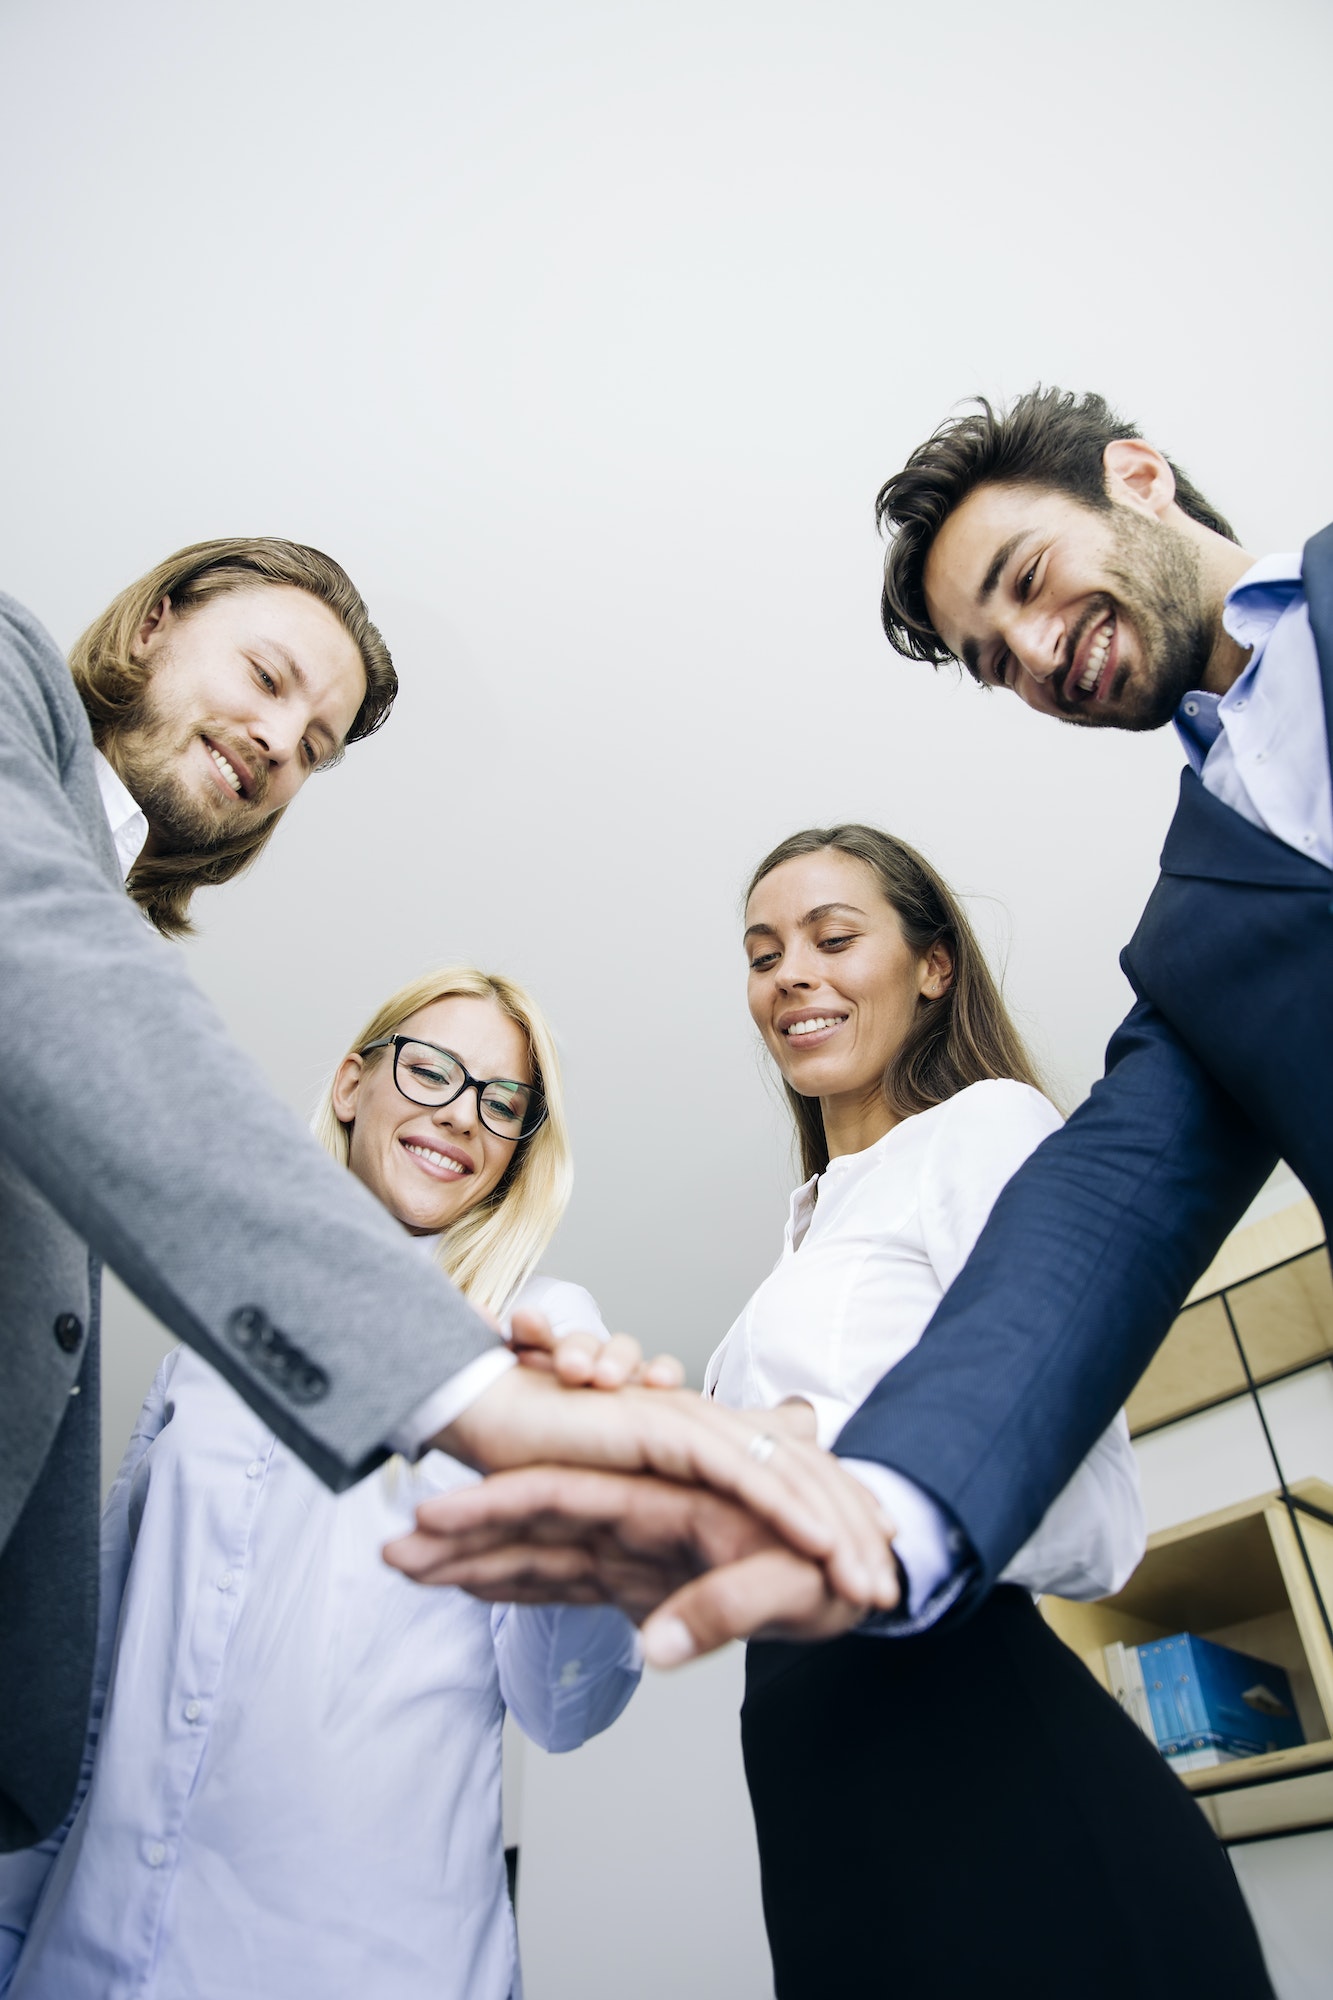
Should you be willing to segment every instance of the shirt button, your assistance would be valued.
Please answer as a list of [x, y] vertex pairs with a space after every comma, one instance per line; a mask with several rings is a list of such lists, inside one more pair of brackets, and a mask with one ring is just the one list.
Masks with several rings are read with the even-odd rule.
[[62, 1313], [54, 1321], [53, 1332], [57, 1343], [63, 1352], [72, 1353], [76, 1351], [82, 1338], [83, 1332], [81, 1321], [76, 1315], [69, 1313]]
[[1263, 763], [1266, 759], [1266, 752], [1258, 750], [1255, 754], [1255, 763]]
[[559, 1674], [559, 1686], [567, 1688], [578, 1682], [583, 1670], [581, 1660], [575, 1659], [565, 1663]]
[[166, 1848], [163, 1842], [157, 1841], [149, 1842], [145, 1849], [145, 1860], [150, 1867], [157, 1868], [161, 1866], [166, 1858]]
[[229, 1570], [225, 1570], [217, 1577], [217, 1588], [221, 1591], [226, 1592], [232, 1590], [234, 1583], [234, 1574]]
[[251, 1480], [259, 1478], [263, 1471], [263, 1462], [257, 1459], [249, 1463], [246, 1468], [246, 1477]]
[[1192, 701], [1186, 701], [1184, 705], [1184, 709], [1187, 716], [1194, 717], [1199, 713], [1199, 703]]
[[202, 1712], [202, 1703], [196, 1699], [192, 1699], [184, 1705], [183, 1713], [186, 1720], [192, 1723], [198, 1720]]
[[1241, 712], [1246, 706], [1246, 701], [1244, 697], [1232, 703], [1233, 712]]

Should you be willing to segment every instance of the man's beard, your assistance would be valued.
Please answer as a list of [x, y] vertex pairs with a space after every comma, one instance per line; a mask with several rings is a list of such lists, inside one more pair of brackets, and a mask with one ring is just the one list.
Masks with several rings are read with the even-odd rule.
[[1124, 672], [1109, 701], [1060, 705], [1063, 716], [1079, 725], [1141, 731], [1157, 729], [1170, 721], [1186, 692], [1202, 685], [1216, 637], [1215, 622], [1205, 607], [1200, 563], [1192, 544], [1180, 533], [1125, 506], [1112, 506], [1113, 550], [1107, 573], [1115, 589], [1096, 598], [1067, 642], [1067, 663], [1071, 666], [1086, 632], [1111, 611], [1131, 623], [1139, 641], [1140, 662], [1131, 680]]
[[[277, 816], [261, 809], [268, 787], [267, 770], [256, 772], [256, 795], [233, 806], [193, 791], [180, 775], [182, 760], [202, 732], [153, 703], [151, 683], [133, 709], [107, 735], [100, 746], [146, 817], [151, 834], [146, 855], [204, 854], [228, 848], [238, 841], [250, 839]], [[207, 731], [226, 755], [227, 735], [219, 726]]]

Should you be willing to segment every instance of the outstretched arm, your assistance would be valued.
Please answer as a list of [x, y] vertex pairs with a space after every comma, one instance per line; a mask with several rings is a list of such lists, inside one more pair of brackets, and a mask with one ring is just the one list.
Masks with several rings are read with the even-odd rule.
[[1122, 1405], [1167, 1332], [1186, 1295], [1274, 1165], [1274, 1152], [1153, 1007], [1140, 1002], [1110, 1042], [1106, 1074], [1067, 1124], [1043, 1143], [1004, 1189], [969, 1259], [918, 1344], [852, 1417], [834, 1446], [838, 1454], [888, 1465], [930, 1494], [960, 1526], [974, 1555], [971, 1595], [993, 1583]]
[[[479, 1484], [431, 1499], [418, 1510], [418, 1530], [387, 1549], [388, 1561], [423, 1582], [455, 1585], [491, 1602], [596, 1604], [613, 1602], [642, 1626], [645, 1655], [654, 1666], [673, 1667], [734, 1637], [830, 1637], [853, 1628], [876, 1604], [835, 1590], [822, 1563], [799, 1555], [744, 1507], [704, 1488], [653, 1476], [554, 1466], [537, 1466], [496, 1474]], [[861, 1488], [844, 1474], [850, 1504], [871, 1510], [870, 1529], [885, 1540], [885, 1530]]]
[[[518, 1367], [490, 1387], [444, 1434], [441, 1446], [453, 1456], [489, 1473], [528, 1466], [645, 1474], [734, 1500], [794, 1549], [825, 1566], [834, 1589], [863, 1606], [890, 1607], [898, 1602], [899, 1584], [883, 1518], [866, 1490], [829, 1455], [796, 1435], [784, 1435], [774, 1449], [763, 1442], [765, 1430], [782, 1428], [777, 1415], [721, 1409], [689, 1391], [630, 1386], [611, 1393], [561, 1386], [553, 1375]], [[453, 1583], [451, 1535], [463, 1496], [450, 1494], [422, 1503], [416, 1532], [389, 1545], [388, 1561], [423, 1583]]]
[[[180, 954], [151, 932], [119, 885], [97, 790], [90, 731], [67, 667], [46, 632], [20, 605], [0, 597], [0, 1111], [0, 1150], [14, 1170], [12, 1196], [32, 1201], [35, 1241], [48, 1242], [53, 1209], [179, 1337], [200, 1351], [319, 1477], [339, 1488], [384, 1458], [394, 1428], [440, 1383], [500, 1344], [450, 1284], [407, 1246], [400, 1229], [362, 1185], [328, 1158], [241, 1051], [186, 973]], [[33, 1438], [33, 1473], [50, 1441]]]
[[[960, 1530], [954, 1568], [912, 1630], [995, 1581], [1112, 1419], [1166, 1333], [1186, 1294], [1275, 1163], [1272, 1151], [1151, 1006], [1138, 1005], [1112, 1039], [1105, 1078], [1077, 1114], [1027, 1161], [1002, 1194], [974, 1250], [917, 1348], [880, 1383], [834, 1447], [841, 1456], [888, 1467], [940, 1505]], [[726, 1535], [689, 1532], [681, 1555], [681, 1503], [637, 1480], [597, 1489], [595, 1472], [574, 1476], [551, 1466], [524, 1476], [543, 1487], [491, 1481], [446, 1504], [430, 1525], [439, 1577], [475, 1589], [479, 1579], [520, 1576], [530, 1595], [611, 1596], [642, 1619], [647, 1657], [665, 1665], [733, 1638], [773, 1631], [812, 1638], [840, 1628], [857, 1592], [841, 1587], [833, 1611], [820, 1562], [747, 1538], [732, 1509]], [[634, 1563], [620, 1561], [632, 1536]]]

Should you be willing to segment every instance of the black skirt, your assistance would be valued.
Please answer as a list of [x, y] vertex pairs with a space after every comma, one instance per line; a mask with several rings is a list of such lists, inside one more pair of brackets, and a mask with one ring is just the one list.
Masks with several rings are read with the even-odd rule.
[[1145, 1737], [1043, 1622], [1026, 1591], [1002, 1586], [965, 1622], [903, 1641], [855, 1635], [822, 1646], [756, 1642], [749, 1647], [742, 1731], [778, 2000], [884, 1995], [899, 2000], [1057, 2000], [1273, 2000], [1258, 1940], [1229, 1862], [1193, 1800]]

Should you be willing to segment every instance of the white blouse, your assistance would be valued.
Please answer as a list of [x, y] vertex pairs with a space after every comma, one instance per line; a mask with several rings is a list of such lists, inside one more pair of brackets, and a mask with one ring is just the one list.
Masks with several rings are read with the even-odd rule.
[[[915, 1346], [947, 1289], [966, 1261], [1001, 1189], [1036, 1146], [1062, 1123], [1057, 1112], [1037, 1090], [1013, 1081], [986, 1081], [968, 1087], [937, 1107], [908, 1118], [861, 1153], [839, 1157], [792, 1195], [781, 1258], [715, 1351], [705, 1372], [705, 1393], [736, 1407], [771, 1407], [787, 1397], [804, 1398], [815, 1410], [819, 1443], [828, 1448], [880, 1379]], [[1079, 1600], [1098, 1598], [1121, 1588], [1143, 1556], [1146, 1530], [1134, 1456], [1123, 1411], [1104, 1433], [1000, 1580]]]
[[[635, 1629], [609, 1607], [497, 1606], [411, 1582], [382, 1562], [383, 1543], [409, 1529], [419, 1501], [477, 1476], [437, 1451], [414, 1467], [393, 1461], [340, 1496], [328, 1491], [197, 1354], [179, 1348], [167, 1357], [143, 1410], [104, 1514], [99, 1649], [82, 1804], [71, 1826], [32, 1851], [0, 1857], [0, 1991], [15, 2000], [183, 2000], [507, 2000], [520, 1989], [501, 1828], [501, 1729], [507, 1706], [530, 1737], [550, 1751], [571, 1749], [615, 1720], [639, 1679]], [[518, 1295], [563, 1331], [606, 1332], [584, 1289], [539, 1277]]]

